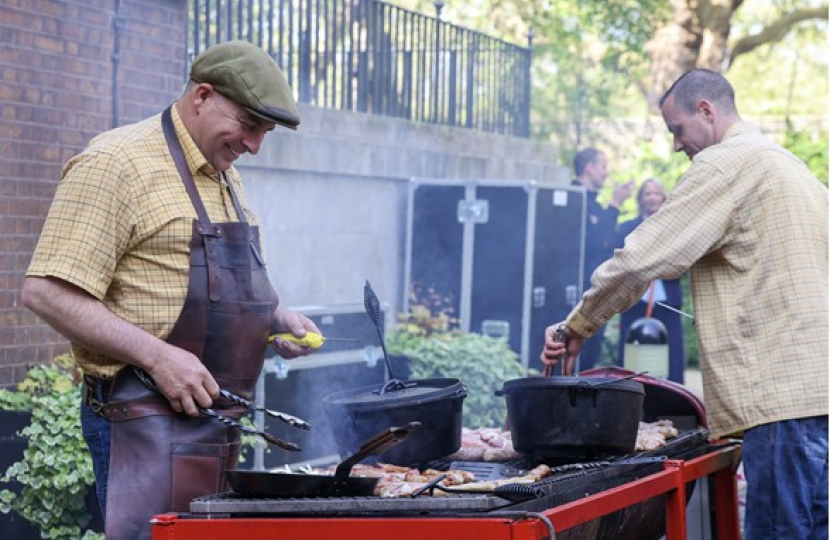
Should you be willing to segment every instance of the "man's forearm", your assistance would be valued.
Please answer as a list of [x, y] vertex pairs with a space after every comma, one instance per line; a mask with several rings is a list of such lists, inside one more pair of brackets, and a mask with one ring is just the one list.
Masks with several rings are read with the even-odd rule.
[[27, 277], [23, 284], [22, 297], [23, 304], [30, 309], [66, 338], [88, 349], [115, 359], [149, 369], [151, 362], [147, 360], [155, 356], [140, 353], [159, 346], [161, 340], [116, 315], [95, 297], [67, 282], [53, 278]]

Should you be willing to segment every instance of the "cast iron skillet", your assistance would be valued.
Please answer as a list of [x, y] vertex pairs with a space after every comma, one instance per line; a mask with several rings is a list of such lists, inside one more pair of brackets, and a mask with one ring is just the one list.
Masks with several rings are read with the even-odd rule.
[[282, 473], [242, 470], [227, 470], [226, 474], [233, 490], [242, 495], [255, 498], [297, 498], [318, 497], [371, 496], [379, 478], [350, 477], [350, 472], [353, 466], [369, 456], [381, 453], [405, 440], [413, 430], [420, 426], [420, 422], [411, 422], [401, 427], [391, 427], [377, 434], [365, 442], [358, 451], [338, 464], [334, 475], [325, 475]]

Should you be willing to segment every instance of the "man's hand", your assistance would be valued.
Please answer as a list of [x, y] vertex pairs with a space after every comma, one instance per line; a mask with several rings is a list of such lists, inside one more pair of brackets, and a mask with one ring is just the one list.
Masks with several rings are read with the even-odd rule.
[[[540, 358], [545, 365], [552, 367], [556, 365], [564, 358], [565, 362], [562, 368], [562, 374], [567, 375], [572, 374], [575, 361], [583, 346], [584, 342], [584, 338], [566, 326], [564, 322], [560, 322], [546, 328], [544, 349]], [[564, 329], [560, 338], [559, 328]]]
[[610, 205], [619, 208], [632, 195], [635, 185], [635, 181], [632, 179], [625, 183], [617, 185], [614, 188], [612, 199]]
[[[303, 337], [308, 332], [321, 333], [315, 324], [303, 314], [285, 309], [278, 308], [274, 314], [274, 321], [272, 325], [272, 331], [290, 333], [299, 338]], [[290, 359], [310, 354], [313, 350], [309, 347], [302, 346], [276, 337], [273, 342], [274, 347], [280, 357], [286, 359]]]
[[146, 364], [144, 368], [154, 381], [159, 390], [168, 400], [175, 412], [182, 412], [192, 417], [199, 417], [199, 407], [209, 408], [214, 400], [219, 394], [219, 385], [201, 361], [192, 353], [162, 341], [155, 360]]

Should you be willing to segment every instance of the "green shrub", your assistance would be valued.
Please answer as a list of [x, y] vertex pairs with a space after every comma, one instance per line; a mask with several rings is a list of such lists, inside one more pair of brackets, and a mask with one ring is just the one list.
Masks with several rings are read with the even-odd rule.
[[505, 423], [506, 405], [503, 397], [494, 396], [494, 391], [501, 388], [505, 381], [525, 376], [525, 371], [519, 361], [518, 356], [509, 346], [506, 340], [478, 334], [457, 332], [441, 334], [417, 335], [403, 331], [395, 331], [388, 336], [387, 345], [391, 354], [402, 355], [409, 358], [410, 375], [412, 379], [420, 379], [438, 377], [457, 378], [467, 387], [468, 395], [464, 402], [463, 422], [466, 427], [500, 427]]
[[23, 486], [19, 496], [8, 490], [0, 490], [0, 511], [7, 513], [14, 510], [40, 528], [42, 538], [58, 540], [96, 539], [103, 540], [104, 536], [87, 529], [92, 518], [86, 506], [87, 495], [94, 482], [94, 475], [90, 456], [82, 435], [79, 410], [80, 390], [79, 378], [73, 367], [75, 362], [68, 356], [60, 356], [50, 364], [35, 366], [28, 371], [26, 379], [19, 384], [16, 392], [0, 389], [0, 409], [32, 412], [31, 424], [19, 433], [29, 441], [22, 460], [11, 465], [0, 480], [4, 482], [16, 481]]
[[792, 127], [788, 126], [783, 142], [783, 146], [805, 162], [808, 167], [813, 173], [824, 185], [828, 185], [828, 139], [827, 132], [816, 133], [805, 131], [796, 131]]

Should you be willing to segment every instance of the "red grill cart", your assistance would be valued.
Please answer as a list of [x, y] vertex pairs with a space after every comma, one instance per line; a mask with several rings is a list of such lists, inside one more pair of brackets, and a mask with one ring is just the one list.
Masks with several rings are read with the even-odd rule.
[[[269, 515], [261, 513], [246, 515], [230, 512], [224, 514], [220, 512], [158, 515], [152, 519], [152, 540], [465, 540], [476, 539], [499, 540], [541, 540], [567, 537], [567, 533], [610, 514], [658, 499], [665, 508], [666, 540], [686, 540], [686, 519], [687, 485], [701, 478], [708, 477], [712, 483], [714, 498], [712, 509], [713, 534], [717, 540], [740, 540], [738, 517], [737, 486], [735, 473], [740, 457], [740, 447], [733, 444], [710, 444], [700, 456], [689, 459], [668, 459], [660, 464], [661, 470], [567, 503], [529, 511], [527, 505], [515, 505], [491, 511], [418, 515], [412, 512], [378, 515], [301, 515]], [[354, 499], [355, 514], [359, 514], [360, 500]], [[545, 499], [540, 499], [536, 504], [544, 503]]]

